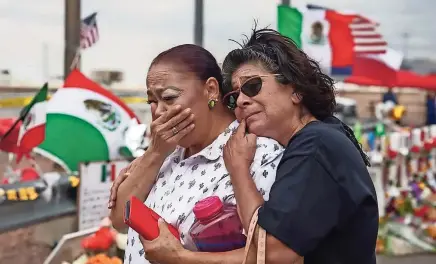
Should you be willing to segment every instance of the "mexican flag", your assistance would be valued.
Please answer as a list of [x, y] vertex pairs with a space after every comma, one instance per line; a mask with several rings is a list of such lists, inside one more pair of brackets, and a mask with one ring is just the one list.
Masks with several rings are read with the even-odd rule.
[[46, 112], [48, 89], [48, 84], [46, 83], [26, 107], [21, 110], [20, 114], [20, 118], [22, 121], [19, 132], [17, 144], [18, 148], [18, 152], [17, 161], [21, 159], [21, 154], [28, 153], [35, 147], [44, 141], [45, 135], [46, 116]]
[[114, 94], [86, 77], [79, 70], [73, 70], [65, 81], [64, 86], [53, 95], [47, 106], [46, 140], [34, 151], [56, 162], [69, 172], [78, 170], [78, 164], [82, 162], [97, 161], [107, 161], [122, 158], [118, 151], [125, 145], [124, 134], [132, 119], [138, 120], [133, 111]]
[[297, 7], [293, 7], [281, 5], [278, 8], [278, 30], [281, 34], [290, 38], [303, 50], [311, 57], [320, 63], [321, 68], [328, 74], [339, 75], [347, 75], [351, 74], [354, 57], [357, 55], [378, 54], [382, 54], [386, 52], [387, 44], [377, 30], [378, 25], [372, 21], [356, 13], [342, 13], [334, 10], [312, 5]]
[[113, 163], [109, 165], [107, 164], [105, 164], [101, 165], [101, 182], [104, 183], [110, 181], [108, 182], [113, 182], [116, 176], [116, 174], [117, 172], [115, 163]]

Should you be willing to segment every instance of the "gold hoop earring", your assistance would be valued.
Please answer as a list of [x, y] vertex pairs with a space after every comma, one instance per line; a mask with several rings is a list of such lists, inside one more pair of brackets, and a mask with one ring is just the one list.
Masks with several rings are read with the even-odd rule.
[[208, 101], [208, 105], [209, 109], [213, 109], [216, 105], [217, 101], [216, 99], [211, 99]]

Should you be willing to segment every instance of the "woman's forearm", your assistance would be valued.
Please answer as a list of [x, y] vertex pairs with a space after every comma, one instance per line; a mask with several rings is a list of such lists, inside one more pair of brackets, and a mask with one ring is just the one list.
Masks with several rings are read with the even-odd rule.
[[263, 197], [259, 192], [250, 174], [249, 168], [240, 167], [238, 170], [230, 174], [231, 180], [233, 187], [241, 220], [245, 230], [248, 231], [251, 219], [256, 209], [264, 203]]
[[154, 184], [157, 175], [161, 167], [165, 157], [151, 151], [146, 151], [143, 156], [136, 160], [129, 171], [130, 175], [121, 183], [118, 189], [115, 204], [111, 211], [110, 216], [113, 226], [118, 230], [122, 230], [127, 227], [124, 223], [124, 218], [125, 203], [129, 200], [131, 196], [136, 196], [139, 200], [145, 201]]
[[[249, 168], [242, 168], [230, 175], [237, 202], [241, 219], [245, 230], [248, 230], [253, 213], [258, 207], [264, 203], [263, 197], [258, 191], [249, 171]], [[207, 252], [193, 252], [186, 250], [181, 254], [179, 256], [179, 261], [174, 263], [175, 264], [179, 263], [190, 264], [241, 264], [244, 259], [244, 248], [226, 252], [219, 252], [215, 253]], [[249, 252], [246, 263], [249, 264], [256, 264], [256, 247], [253, 247]], [[256, 233], [252, 243], [257, 243]]]
[[[245, 230], [249, 230], [251, 219], [256, 209], [265, 202], [262, 196], [258, 191], [256, 186], [249, 172], [249, 168], [239, 168], [238, 171], [230, 175], [241, 219]], [[267, 234], [266, 243], [266, 263], [276, 264], [277, 263], [296, 263], [301, 257], [292, 250], [279, 241], [271, 235]], [[257, 251], [259, 227], [257, 227], [254, 232], [252, 242], [257, 250], [250, 250], [254, 252]], [[251, 260], [254, 258], [250, 252]]]
[[[207, 252], [192, 252], [186, 250], [182, 253], [173, 261], [164, 264], [181, 264], [179, 263], [188, 264], [241, 264], [244, 259], [244, 248], [226, 252], [213, 253]], [[298, 255], [290, 249], [279, 243], [272, 237], [268, 235], [267, 246], [268, 244], [266, 258], [265, 262], [270, 264], [299, 263], [303, 263]], [[257, 250], [253, 246], [248, 254], [246, 264], [255, 264], [256, 260]], [[276, 249], [275, 246], [279, 246]], [[296, 262], [300, 260], [302, 262]]]

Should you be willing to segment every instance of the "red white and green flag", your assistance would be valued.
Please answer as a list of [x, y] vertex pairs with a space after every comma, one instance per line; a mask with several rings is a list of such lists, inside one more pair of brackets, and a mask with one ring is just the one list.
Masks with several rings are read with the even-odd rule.
[[341, 12], [323, 7], [314, 5], [288, 6], [278, 5], [278, 31], [282, 34], [290, 38], [303, 50], [311, 57], [319, 62], [324, 71], [330, 74], [347, 75], [351, 74], [354, 57], [386, 53], [387, 44], [383, 37], [378, 31], [378, 24], [367, 18], [354, 12]]
[[132, 119], [138, 119], [132, 110], [113, 93], [87, 78], [79, 70], [73, 70], [65, 81], [64, 86], [53, 95], [47, 106], [47, 117], [46, 136], [45, 141], [34, 151], [56, 162], [69, 172], [78, 170], [78, 163], [94, 161], [107, 161], [122, 158], [119, 151], [125, 144], [124, 134]]
[[34, 148], [44, 141], [45, 137], [46, 116], [46, 112], [48, 91], [48, 84], [46, 83], [25, 108], [23, 108], [20, 114], [20, 118], [22, 121], [20, 128], [17, 144], [18, 148], [18, 155], [17, 160], [20, 159], [22, 154], [28, 153]]

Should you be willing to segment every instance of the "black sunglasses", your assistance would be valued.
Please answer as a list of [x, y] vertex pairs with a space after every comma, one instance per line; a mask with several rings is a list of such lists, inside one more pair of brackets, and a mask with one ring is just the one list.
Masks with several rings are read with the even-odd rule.
[[[224, 95], [223, 99], [223, 103], [230, 109], [234, 110], [237, 106], [236, 103], [240, 92], [244, 93], [246, 96], [251, 97], [258, 95], [262, 87], [262, 77], [266, 77], [270, 75], [263, 75], [261, 76], [257, 76], [250, 78], [243, 83], [240, 87], [239, 89], [230, 92]], [[277, 76], [281, 74], [279, 74], [274, 74], [271, 76]]]

